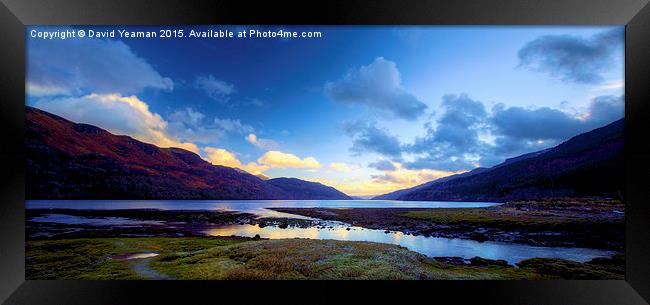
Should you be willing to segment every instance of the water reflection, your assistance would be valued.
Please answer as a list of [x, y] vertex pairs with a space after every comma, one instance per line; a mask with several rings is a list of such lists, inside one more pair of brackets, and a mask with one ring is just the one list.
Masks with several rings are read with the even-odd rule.
[[[489, 242], [480, 243], [472, 240], [441, 238], [407, 235], [400, 232], [390, 232], [354, 227], [338, 222], [320, 222], [326, 226], [304, 228], [292, 227], [281, 229], [275, 226], [260, 227], [256, 225], [235, 225], [209, 229], [206, 234], [216, 236], [256, 236], [273, 239], [292, 238], [327, 239], [357, 241], [366, 241], [399, 245], [429, 256], [456, 256], [467, 258], [478, 256], [491, 259], [503, 259], [512, 264], [528, 258], [538, 257], [559, 258], [582, 262], [587, 261], [595, 257], [606, 257], [614, 254], [610, 251], [581, 248], [538, 247], [511, 243]], [[31, 200], [27, 202], [27, 209], [50, 209], [57, 208], [80, 209], [150, 209], [173, 210], [221, 210], [247, 212], [263, 217], [313, 218], [277, 212], [267, 209], [272, 207], [333, 208], [464, 208], [493, 206], [497, 203], [463, 202], [428, 202], [369, 200], [231, 200], [98, 200]], [[56, 214], [49, 214], [31, 219], [31, 221], [94, 225], [128, 225], [161, 224], [155, 221], [140, 221], [116, 217], [84, 217]]]
[[114, 255], [110, 257], [109, 258], [109, 259], [120, 260], [130, 260], [145, 259], [158, 256], [160, 254], [151, 252], [147, 252], [145, 253], [131, 253]]
[[256, 225], [233, 225], [207, 230], [205, 234], [213, 236], [232, 236], [230, 235], [253, 237], [258, 234], [261, 238], [277, 239], [294, 238], [327, 239], [355, 241], [367, 241], [399, 245], [428, 256], [456, 256], [466, 258], [477, 256], [492, 259], [503, 259], [513, 264], [525, 259], [537, 257], [548, 258], [559, 258], [581, 262], [584, 262], [596, 257], [607, 257], [615, 254], [610, 251], [580, 248], [541, 247], [518, 244], [495, 242], [485, 242], [481, 243], [471, 240], [416, 236], [404, 234], [400, 232], [392, 232], [386, 233], [381, 230], [374, 230], [357, 227], [336, 226], [332, 228], [324, 228], [320, 229], [315, 227], [306, 228], [292, 227], [283, 229], [273, 226], [260, 227]]
[[48, 214], [31, 218], [30, 221], [35, 222], [49, 223], [96, 226], [130, 226], [153, 225], [164, 225], [164, 222], [160, 221], [142, 220], [136, 220], [120, 217], [88, 217], [60, 214]]
[[28, 209], [50, 209], [54, 208], [77, 209], [107, 210], [114, 209], [150, 209], [173, 210], [211, 210], [236, 211], [254, 214], [263, 217], [282, 217], [311, 219], [307, 217], [273, 211], [267, 208], [360, 208], [468, 208], [487, 207], [497, 205], [499, 203], [475, 202], [453, 202], [419, 201], [371, 200], [29, 200], [25, 203]]

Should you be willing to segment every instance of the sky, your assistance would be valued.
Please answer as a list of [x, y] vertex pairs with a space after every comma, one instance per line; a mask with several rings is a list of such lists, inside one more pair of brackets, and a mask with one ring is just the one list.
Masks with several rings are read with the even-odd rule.
[[[326, 184], [354, 196], [370, 196], [394, 191], [479, 167], [490, 167], [518, 155], [552, 147], [578, 134], [607, 124], [624, 116], [624, 27], [388, 26], [303, 26], [45, 27], [27, 28], [27, 56], [26, 103], [74, 121], [93, 125], [163, 147], [179, 147], [195, 152], [210, 163], [235, 167], [263, 177], [293, 177]], [[319, 32], [321, 37], [293, 38], [236, 37], [239, 31], [271, 31]], [[183, 31], [183, 38], [120, 38], [119, 30], [161, 33], [160, 29]], [[41, 34], [67, 30], [104, 33], [115, 30], [115, 37], [74, 37], [43, 39]], [[232, 38], [197, 38], [187, 36], [191, 31], [228, 30], [235, 34]]]

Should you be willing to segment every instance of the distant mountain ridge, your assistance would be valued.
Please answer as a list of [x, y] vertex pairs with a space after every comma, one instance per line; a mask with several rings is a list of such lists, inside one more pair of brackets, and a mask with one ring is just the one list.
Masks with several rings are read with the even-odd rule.
[[315, 182], [306, 181], [295, 178], [283, 178], [275, 178], [267, 180], [268, 183], [294, 195], [301, 198], [316, 198], [325, 200], [328, 199], [353, 199], [353, 198], [341, 192], [334, 188]]
[[239, 169], [210, 164], [195, 153], [179, 148], [160, 148], [151, 144], [144, 143], [127, 136], [114, 135], [107, 131], [89, 124], [78, 124], [33, 107], [26, 107], [26, 121], [25, 144], [27, 156], [26, 199], [350, 199], [350, 197], [328, 186], [296, 179], [290, 184], [279, 182], [278, 178], [266, 181]]
[[416, 190], [426, 188], [430, 186], [454, 179], [462, 177], [470, 176], [488, 170], [488, 168], [479, 167], [467, 172], [459, 174], [449, 176], [441, 178], [413, 187], [405, 189], [399, 190], [389, 193], [377, 196], [372, 198], [374, 200], [399, 200], [400, 197]]
[[623, 155], [624, 133], [624, 118], [610, 124], [576, 136], [552, 148], [507, 159], [506, 161], [491, 168], [478, 168], [468, 172], [439, 179], [414, 187], [374, 197], [373, 199], [396, 200], [482, 201], [501, 201], [521, 199], [534, 199], [564, 196], [602, 196], [621, 197], [624, 191], [624, 170]]

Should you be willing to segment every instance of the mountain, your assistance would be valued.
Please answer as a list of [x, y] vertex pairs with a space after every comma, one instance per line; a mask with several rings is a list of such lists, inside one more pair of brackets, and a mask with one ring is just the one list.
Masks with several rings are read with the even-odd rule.
[[303, 183], [281, 184], [275, 185], [242, 170], [208, 163], [195, 153], [180, 148], [162, 148], [138, 141], [128, 136], [116, 135], [92, 125], [75, 123], [60, 117], [32, 107], [26, 107], [25, 147], [27, 156], [26, 199], [321, 199], [325, 196], [333, 196], [334, 192], [350, 198], [330, 187], [294, 179]]
[[576, 136], [552, 148], [511, 158], [502, 163], [491, 168], [481, 168], [469, 172], [440, 179], [411, 188], [375, 197], [374, 199], [460, 201], [501, 201], [521, 199], [534, 199], [564, 196], [606, 196], [619, 197], [623, 195], [624, 187], [624, 170], [623, 155], [624, 133], [624, 118], [602, 127]]
[[266, 181], [270, 184], [301, 198], [305, 198], [325, 200], [330, 199], [345, 199], [349, 200], [353, 198], [341, 192], [334, 188], [318, 183], [305, 181], [294, 178], [273, 178]]
[[417, 190], [426, 188], [433, 185], [443, 183], [443, 182], [462, 177], [466, 177], [486, 171], [489, 169], [480, 167], [467, 172], [459, 174], [449, 176], [437, 179], [417, 186], [406, 189], [399, 190], [389, 193], [377, 196], [372, 198], [374, 200], [399, 200], [399, 198], [407, 194]]
[[550, 150], [552, 148], [548, 148], [546, 149], [534, 152], [524, 154], [516, 157], [508, 158], [502, 163], [495, 165], [495, 167], [498, 167], [510, 164], [527, 159], [538, 156]]

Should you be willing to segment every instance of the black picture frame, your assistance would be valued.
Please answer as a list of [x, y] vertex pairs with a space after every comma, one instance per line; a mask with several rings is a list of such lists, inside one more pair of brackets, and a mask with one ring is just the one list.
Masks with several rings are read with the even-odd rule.
[[[314, 303], [390, 301], [401, 303], [414, 301], [432, 303], [447, 300], [454, 303], [511, 304], [647, 304], [650, 298], [650, 181], [647, 176], [650, 171], [650, 98], [650, 7], [647, 0], [555, 0], [551, 1], [517, 0], [398, 1], [384, 0], [306, 1], [302, 2], [272, 1], [142, 0], [138, 1], [64, 0], [1, 0], [0, 20], [0, 170], [0, 301], [4, 304], [131, 304], [168, 303], [189, 304], [201, 299], [216, 303], [229, 301], [232, 296], [241, 303]], [[25, 92], [25, 25], [94, 25], [124, 24], [137, 25], [210, 24], [361, 24], [528, 25], [626, 25], [625, 97], [626, 137], [625, 151], [626, 173], [626, 278], [619, 281], [517, 281], [343, 282], [339, 281], [313, 282], [273, 281], [269, 282], [161, 281], [25, 281], [24, 267], [25, 159], [23, 147]]]

